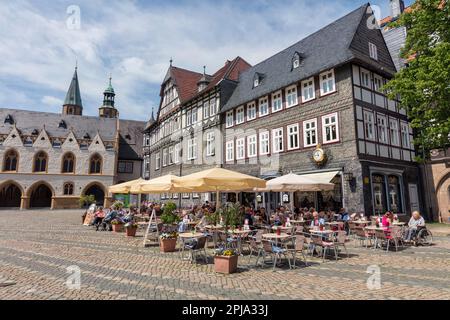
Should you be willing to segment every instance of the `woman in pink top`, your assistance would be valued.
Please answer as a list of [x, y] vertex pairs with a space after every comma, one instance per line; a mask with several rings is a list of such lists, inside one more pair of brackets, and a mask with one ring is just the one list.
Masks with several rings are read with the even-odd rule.
[[382, 218], [382, 226], [387, 228], [390, 227], [391, 224], [393, 220], [393, 214], [389, 211], [385, 213], [385, 214]]

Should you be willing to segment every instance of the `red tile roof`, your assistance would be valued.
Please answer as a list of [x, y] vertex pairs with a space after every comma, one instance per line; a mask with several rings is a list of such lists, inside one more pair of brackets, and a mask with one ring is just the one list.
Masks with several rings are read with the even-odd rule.
[[[382, 27], [383, 27], [387, 24], [391, 23], [394, 19], [391, 16], [387, 16], [379, 21], [379, 25]], [[411, 6], [404, 8], [404, 12], [408, 13], [411, 12], [412, 8], [412, 6]]]

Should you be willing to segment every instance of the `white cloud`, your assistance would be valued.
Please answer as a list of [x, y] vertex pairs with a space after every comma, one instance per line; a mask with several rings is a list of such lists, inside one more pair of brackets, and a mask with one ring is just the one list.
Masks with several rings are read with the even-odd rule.
[[[151, 108], [159, 104], [159, 86], [167, 70], [169, 59], [173, 56], [175, 65], [200, 71], [203, 65], [207, 65], [208, 72], [212, 73], [224, 64], [225, 60], [240, 56], [254, 64], [272, 55], [363, 3], [334, 2], [331, 7], [328, 1], [272, 1], [264, 0], [251, 2], [233, 1], [220, 2], [216, 1], [191, 1], [150, 3], [130, 1], [109, 1], [106, 6], [104, 2], [92, 1], [78, 1], [81, 11], [81, 30], [69, 30], [66, 26], [66, 6], [59, 2], [23, 1], [1, 1], [0, 41], [0, 97], [7, 93], [4, 85], [12, 81], [29, 84], [13, 90], [15, 94], [8, 93], [8, 99], [0, 98], [0, 107], [28, 103], [31, 110], [42, 103], [52, 110], [58, 110], [68, 88], [76, 59], [78, 59], [80, 84], [85, 113], [94, 115], [102, 101], [102, 93], [107, 84], [109, 73], [113, 73], [113, 85], [117, 94], [117, 105], [121, 113], [121, 117], [145, 120], [150, 116]], [[30, 98], [31, 94], [43, 97], [36, 101]]]

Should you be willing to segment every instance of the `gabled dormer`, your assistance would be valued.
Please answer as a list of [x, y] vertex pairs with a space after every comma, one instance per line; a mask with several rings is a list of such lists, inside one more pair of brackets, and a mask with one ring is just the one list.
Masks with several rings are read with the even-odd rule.
[[63, 143], [61, 147], [65, 150], [79, 150], [79, 148], [80, 148], [77, 140], [72, 130], [71, 130], [66, 138]]
[[14, 147], [19, 147], [23, 146], [23, 142], [19, 131], [14, 125], [9, 134], [3, 142], [3, 146]]
[[300, 53], [296, 51], [293, 55], [292, 57], [291, 66], [291, 71], [295, 70], [299, 68], [300, 68], [301, 64], [303, 60], [303, 55]]
[[48, 135], [44, 127], [41, 131], [37, 137], [34, 142], [33, 147], [40, 148], [51, 148], [52, 146], [52, 144]]
[[100, 136], [98, 132], [87, 149], [90, 151], [88, 152], [99, 152], [104, 151], [106, 150], [103, 141]]
[[255, 88], [261, 85], [263, 81], [264, 77], [264, 75], [262, 73], [256, 72], [253, 79], [253, 88]]

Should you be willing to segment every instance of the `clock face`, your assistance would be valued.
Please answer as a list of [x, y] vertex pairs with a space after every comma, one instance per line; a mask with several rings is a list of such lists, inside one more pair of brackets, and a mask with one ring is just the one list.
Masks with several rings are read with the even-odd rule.
[[323, 160], [324, 156], [323, 150], [319, 149], [317, 150], [315, 150], [313, 154], [313, 157], [316, 162], [319, 162]]

